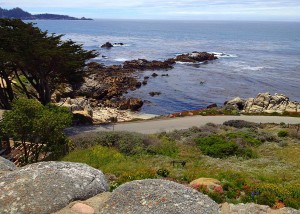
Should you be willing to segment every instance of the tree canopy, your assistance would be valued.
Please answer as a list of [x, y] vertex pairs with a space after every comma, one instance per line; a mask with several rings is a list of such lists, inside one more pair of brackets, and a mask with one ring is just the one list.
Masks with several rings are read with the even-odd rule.
[[[23, 98], [19, 99], [15, 99], [12, 104], [12, 111], [6, 111], [3, 116], [3, 120], [0, 122], [1, 132], [10, 137], [13, 137], [15, 141], [19, 142], [23, 149], [24, 158], [22, 163], [26, 164], [30, 162], [37, 162], [41, 153], [47, 154], [49, 152], [58, 154], [66, 142], [64, 132], [63, 134], [63, 129], [70, 125], [72, 121], [72, 115], [68, 109], [52, 105], [51, 104], [44, 106], [36, 100]], [[32, 156], [28, 155], [32, 152]]]
[[94, 51], [86, 51], [79, 45], [70, 40], [62, 40], [62, 35], [53, 34], [49, 35], [47, 31], [43, 31], [37, 27], [32, 23], [25, 23], [17, 19], [0, 19], [0, 78], [2, 85], [0, 82], [0, 107], [4, 108], [8, 108], [15, 95], [13, 92], [13, 86], [18, 88], [28, 98], [35, 98], [44, 105], [51, 101], [51, 96], [57, 88], [63, 83], [74, 83], [82, 81], [83, 74], [83, 68], [86, 64], [86, 61], [99, 55]]

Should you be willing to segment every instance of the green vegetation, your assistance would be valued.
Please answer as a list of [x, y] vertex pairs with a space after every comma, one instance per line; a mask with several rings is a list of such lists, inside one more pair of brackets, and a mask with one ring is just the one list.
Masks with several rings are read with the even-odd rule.
[[[155, 135], [146, 135], [124, 132], [105, 132], [82, 134], [71, 138], [71, 152], [61, 160], [86, 163], [103, 171], [108, 176], [112, 190], [124, 182], [138, 179], [153, 178], [162, 178], [186, 184], [197, 178], [204, 177], [214, 178], [221, 181], [221, 187], [210, 190], [204, 186], [194, 187], [218, 202], [243, 203], [251, 202], [265, 204], [275, 208], [285, 206], [300, 208], [300, 180], [299, 176], [300, 162], [300, 142], [297, 134], [289, 135], [282, 139], [278, 138], [277, 133], [282, 130], [282, 126], [273, 124], [261, 125], [244, 122], [232, 122], [229, 124], [238, 124], [238, 128], [231, 126], [208, 124], [202, 127], [194, 127], [187, 130], [179, 130], [169, 133], [162, 133]], [[298, 131], [298, 125], [290, 125], [284, 129], [289, 133]], [[181, 165], [179, 161], [186, 161], [185, 166]], [[128, 148], [124, 149], [123, 144], [127, 144]], [[283, 148], [282, 143], [286, 144]]]
[[278, 137], [284, 138], [282, 137], [287, 137], [288, 136], [288, 132], [284, 130], [281, 130], [277, 133]]
[[[14, 100], [11, 111], [6, 111], [3, 116], [3, 120], [0, 122], [1, 132], [6, 136], [13, 137], [17, 144], [22, 146], [24, 153], [23, 163], [26, 164], [33, 162], [37, 162], [41, 153], [47, 154], [51, 152], [53, 157], [62, 153], [63, 150], [66, 146], [67, 140], [62, 130], [71, 124], [72, 114], [66, 109], [51, 105], [44, 106], [35, 100], [25, 99], [20, 99]], [[29, 153], [33, 153], [34, 154], [30, 157]]]
[[54, 92], [61, 84], [66, 83], [74, 84], [82, 81], [84, 74], [83, 68], [87, 60], [93, 58], [98, 55], [93, 51], [87, 51], [83, 50], [81, 45], [75, 44], [72, 40], [62, 41], [62, 35], [49, 34], [40, 30], [31, 23], [25, 23], [18, 19], [0, 19], [0, 108], [10, 109], [12, 100], [16, 97], [17, 91], [28, 98], [32, 98], [36, 99], [44, 105], [48, 104], [51, 100], [51, 96]]

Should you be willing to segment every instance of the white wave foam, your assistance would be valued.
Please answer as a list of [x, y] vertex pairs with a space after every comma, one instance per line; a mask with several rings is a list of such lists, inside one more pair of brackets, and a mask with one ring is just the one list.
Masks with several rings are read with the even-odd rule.
[[247, 66], [240, 68], [244, 70], [259, 71], [265, 68], [266, 67], [260, 66], [252, 66], [254, 67], [250, 66]]
[[128, 47], [132, 45], [126, 44], [122, 44], [124, 45], [116, 43], [115, 43], [114, 42], [113, 47]]
[[214, 54], [216, 57], [221, 58], [234, 58], [239, 57], [237, 55], [233, 54], [229, 54], [221, 52], [209, 52], [207, 53]]
[[177, 65], [178, 64], [184, 64], [193, 65], [202, 64], [205, 62], [185, 62], [179, 61], [175, 61]]
[[123, 58], [117, 58], [115, 59], [114, 60], [114, 61], [121, 62], [127, 61], [129, 59]]
[[175, 53], [177, 54], [173, 54], [176, 56], [185, 55], [189, 53]]

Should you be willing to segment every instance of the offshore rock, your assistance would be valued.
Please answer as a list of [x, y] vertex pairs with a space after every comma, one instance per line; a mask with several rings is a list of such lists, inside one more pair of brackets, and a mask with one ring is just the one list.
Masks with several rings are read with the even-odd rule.
[[169, 181], [156, 179], [147, 179], [145, 180], [133, 181], [122, 185], [113, 191], [112, 195], [108, 201], [104, 205], [102, 209], [100, 209], [100, 213], [105, 214], [121, 214], [125, 213], [136, 214], [146, 213], [183, 214], [197, 214], [201, 213], [210, 214], [214, 214], [219, 213], [219, 205], [207, 196], [193, 189], [177, 183]]
[[153, 70], [168, 69], [173, 68], [174, 61], [173, 60], [159, 61], [155, 60], [151, 61], [149, 61], [145, 59], [140, 59], [136, 60], [126, 61], [123, 63], [123, 68], [125, 69], [144, 70]]
[[0, 213], [37, 213], [42, 214], [51, 213], [60, 210], [71, 202], [77, 200], [84, 200], [92, 197], [102, 192], [106, 192], [109, 188], [104, 175], [101, 171], [95, 169], [85, 164], [65, 162], [42, 162], [34, 164], [28, 165], [12, 172], [4, 175], [0, 177], [0, 206], [1, 208]]
[[184, 62], [189, 62], [194, 63], [217, 59], [217, 57], [213, 54], [212, 54], [205, 52], [191, 52], [193, 53], [178, 55], [175, 59], [175, 61]]
[[102, 48], [107, 48], [108, 49], [113, 47], [113, 45], [109, 42], [107, 42], [100, 47]]

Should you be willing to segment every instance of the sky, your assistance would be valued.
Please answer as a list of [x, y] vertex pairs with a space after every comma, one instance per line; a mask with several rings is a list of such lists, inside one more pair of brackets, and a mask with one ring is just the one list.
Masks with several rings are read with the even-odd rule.
[[300, 0], [50, 0], [46, 1], [40, 0], [0, 0], [0, 7], [8, 9], [19, 7], [33, 14], [44, 13], [50, 13], [68, 15], [78, 17], [113, 19], [139, 19], [184, 20], [237, 20], [270, 21], [300, 21]]

